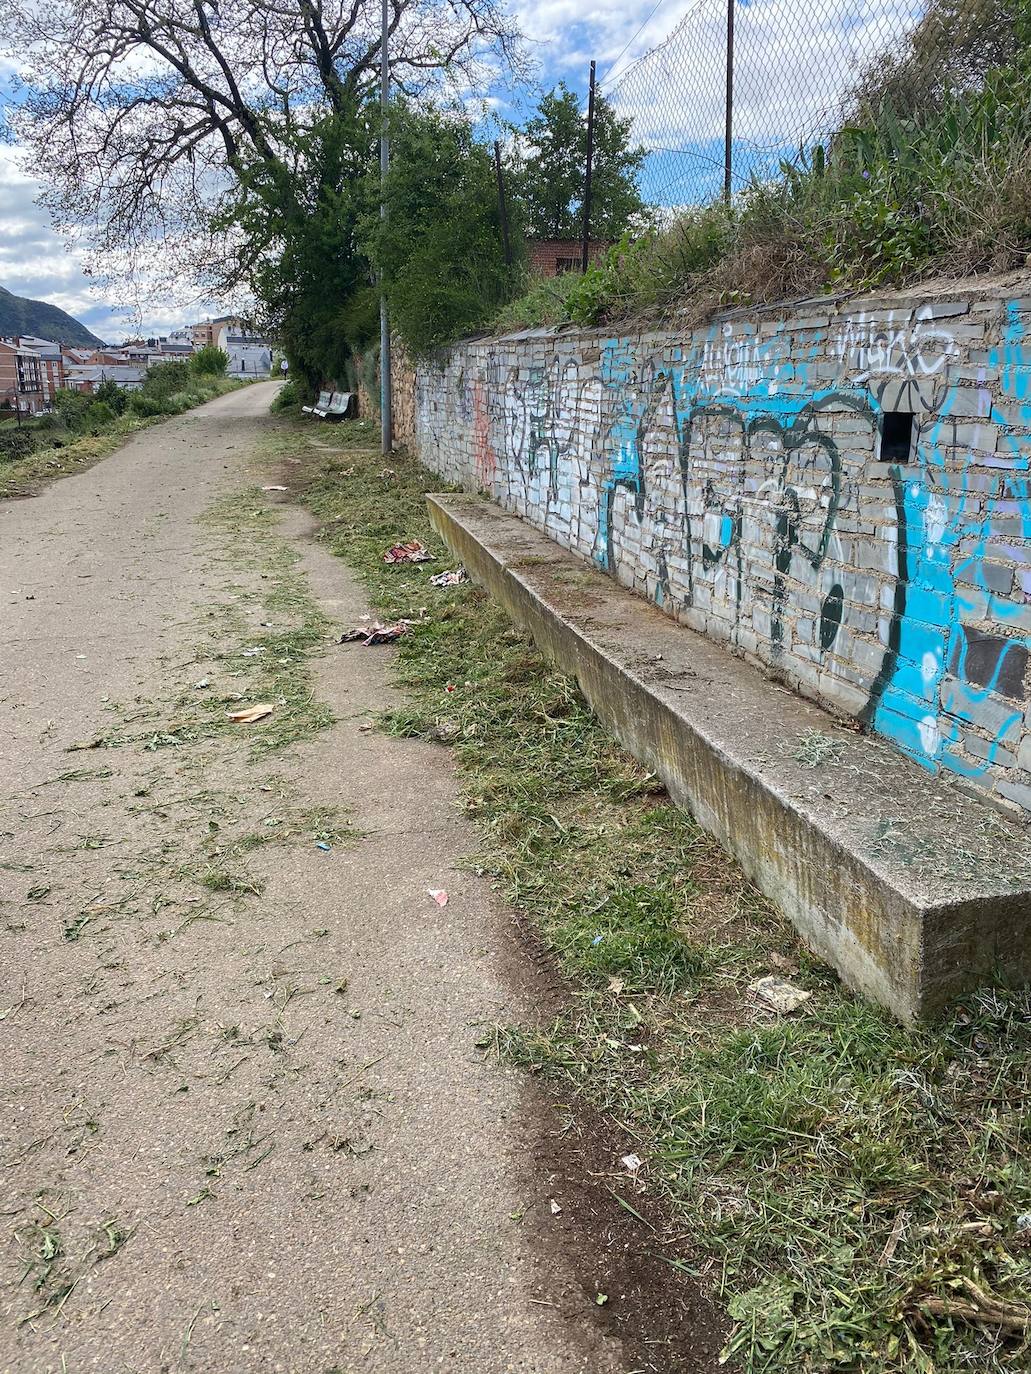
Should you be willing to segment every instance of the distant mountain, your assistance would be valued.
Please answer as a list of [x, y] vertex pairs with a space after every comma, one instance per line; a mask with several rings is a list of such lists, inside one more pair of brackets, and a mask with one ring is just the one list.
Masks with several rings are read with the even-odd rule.
[[18, 296], [0, 287], [0, 337], [19, 335], [33, 335], [70, 346], [96, 347], [103, 342], [92, 334], [85, 326], [61, 309], [51, 304]]

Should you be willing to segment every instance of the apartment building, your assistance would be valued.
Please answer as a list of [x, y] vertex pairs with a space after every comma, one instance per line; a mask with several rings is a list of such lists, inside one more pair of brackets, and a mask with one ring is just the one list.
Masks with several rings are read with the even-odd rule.
[[0, 407], [9, 412], [14, 411], [22, 415], [35, 415], [46, 410], [43, 361], [39, 355], [30, 348], [23, 348], [16, 339], [0, 340]]

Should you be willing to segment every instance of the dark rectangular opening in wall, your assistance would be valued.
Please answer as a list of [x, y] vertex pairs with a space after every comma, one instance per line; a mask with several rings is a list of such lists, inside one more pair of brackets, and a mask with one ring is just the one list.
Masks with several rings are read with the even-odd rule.
[[882, 415], [880, 458], [881, 462], [905, 463], [909, 462], [912, 450], [915, 416], [913, 412], [903, 411], [885, 411]]

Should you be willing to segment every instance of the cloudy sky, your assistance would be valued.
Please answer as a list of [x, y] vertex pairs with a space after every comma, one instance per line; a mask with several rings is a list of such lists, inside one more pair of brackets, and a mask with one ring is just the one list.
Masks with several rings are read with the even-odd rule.
[[[620, 111], [633, 117], [637, 136], [652, 150], [643, 190], [651, 200], [674, 204], [711, 194], [722, 179], [723, 47], [726, 0], [592, 0], [510, 0], [536, 57], [543, 89], [563, 80], [581, 92], [586, 89], [590, 59], [597, 60], [599, 80]], [[737, 155], [740, 173], [787, 148], [836, 100], [859, 59], [891, 31], [898, 33], [919, 10], [922, 0], [738, 0], [736, 125], [742, 141]], [[18, 294], [51, 301], [76, 316], [102, 338], [119, 338], [133, 325], [127, 302], [101, 298], [82, 271], [81, 257], [50, 230], [46, 213], [35, 204], [38, 184], [20, 164], [17, 149], [0, 145], [0, 285]], [[218, 302], [154, 302], [143, 321], [148, 332], [161, 331], [218, 310]], [[532, 106], [532, 96], [515, 103], [502, 95], [498, 113], [513, 118]], [[0, 58], [0, 114], [9, 74]], [[670, 36], [660, 52], [635, 66], [635, 62]]]

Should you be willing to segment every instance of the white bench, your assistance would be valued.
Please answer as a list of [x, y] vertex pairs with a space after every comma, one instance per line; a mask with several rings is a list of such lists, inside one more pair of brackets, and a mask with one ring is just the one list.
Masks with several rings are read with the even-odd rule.
[[329, 407], [333, 395], [328, 391], [321, 391], [317, 401], [314, 406], [302, 406], [302, 413], [324, 416]]
[[343, 393], [337, 392], [332, 394], [330, 404], [323, 410], [316, 410], [320, 417], [335, 421], [344, 420], [350, 411], [354, 393]]

